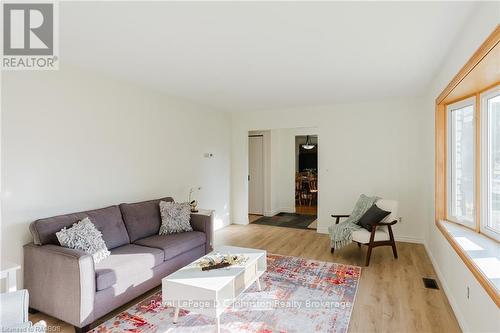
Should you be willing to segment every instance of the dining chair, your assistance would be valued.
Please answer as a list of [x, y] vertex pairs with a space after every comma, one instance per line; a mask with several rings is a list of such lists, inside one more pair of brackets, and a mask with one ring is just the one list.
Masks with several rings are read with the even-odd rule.
[[317, 204], [318, 189], [317, 186], [317, 178], [316, 176], [312, 176], [310, 177], [309, 178], [309, 193], [310, 195], [309, 200], [309, 205], [310, 207], [313, 203]]

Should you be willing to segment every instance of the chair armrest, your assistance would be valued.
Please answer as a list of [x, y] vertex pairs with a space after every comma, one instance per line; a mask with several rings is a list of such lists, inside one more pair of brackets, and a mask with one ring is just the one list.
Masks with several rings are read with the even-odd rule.
[[28, 322], [28, 298], [29, 300], [28, 291], [25, 289], [6, 293], [0, 293], [0, 327], [8, 328], [20, 325]]
[[390, 226], [395, 224], [399, 221], [395, 220], [391, 222], [379, 222], [372, 225], [374, 226]]
[[346, 218], [350, 216], [351, 215], [338, 215], [332, 214], [331, 217], [336, 218], [335, 224], [338, 224], [340, 222], [340, 218]]
[[190, 223], [194, 231], [204, 232], [206, 234], [206, 238], [205, 253], [210, 253], [213, 249], [213, 239], [214, 227], [213, 223], [214, 215], [213, 209], [208, 211], [201, 211], [197, 213], [191, 213]]
[[78, 327], [84, 326], [94, 321], [94, 301], [96, 290], [94, 259], [84, 252], [55, 245], [36, 245], [32, 243], [24, 245], [24, 285], [30, 292], [30, 307], [60, 319]]

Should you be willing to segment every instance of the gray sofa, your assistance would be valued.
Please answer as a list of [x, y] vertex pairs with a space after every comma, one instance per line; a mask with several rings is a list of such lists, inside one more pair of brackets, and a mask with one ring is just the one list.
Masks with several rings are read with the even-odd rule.
[[[117, 205], [95, 210], [46, 218], [35, 221], [29, 226], [34, 242], [24, 245], [24, 285], [30, 294], [30, 310], [42, 312], [74, 325], [77, 331], [87, 331], [93, 322], [120, 306], [160, 284], [162, 278], [212, 250], [213, 224], [211, 215], [192, 214], [190, 223], [195, 231], [169, 235], [158, 235], [161, 222], [159, 207], [159, 200], [172, 201], [171, 197], [143, 202]], [[82, 251], [61, 247], [54, 233], [70, 225], [88, 216], [102, 234], [111, 255], [95, 265], [92, 257]]]

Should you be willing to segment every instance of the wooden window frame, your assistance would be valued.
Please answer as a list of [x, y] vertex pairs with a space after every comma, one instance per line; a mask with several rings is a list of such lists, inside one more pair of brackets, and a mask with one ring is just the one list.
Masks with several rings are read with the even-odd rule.
[[[500, 23], [491, 34], [456, 75], [435, 100], [435, 221], [436, 225], [455, 251], [495, 303], [500, 308], [500, 295], [495, 287], [457, 242], [441, 221], [457, 222], [448, 217], [448, 200], [447, 196], [448, 188], [447, 180], [448, 168], [448, 149], [447, 145], [448, 139], [448, 119], [447, 105], [475, 96], [475, 106], [474, 110], [475, 122], [475, 190], [474, 194], [475, 212], [475, 224], [471, 229], [481, 234], [481, 169], [481, 112], [481, 94], [500, 84], [499, 73], [495, 74], [485, 86], [485, 82], [478, 80], [477, 87], [474, 83], [471, 88], [465, 89], [466, 93], [456, 97], [457, 91], [461, 92], [460, 85], [468, 76], [473, 77], [474, 70], [480, 67], [481, 63], [492, 50], [498, 50], [497, 44], [500, 48]], [[459, 226], [468, 227], [461, 224]], [[495, 242], [499, 242], [492, 238]]]
[[[445, 104], [445, 106], [447, 121], [446, 127], [447, 133], [446, 138], [447, 142], [446, 143], [447, 147], [451, 147], [452, 140], [451, 125], [449, 118], [453, 112], [467, 106], [471, 105], [473, 108], [473, 117], [474, 121], [473, 136], [476, 134], [477, 130], [475, 122], [476, 116], [476, 108], [477, 104], [475, 95], [449, 104]], [[455, 222], [469, 228], [474, 229], [476, 222], [476, 216], [474, 216], [472, 221], [460, 220], [455, 216], [451, 215], [450, 211], [451, 201], [451, 196], [447, 193], [452, 193], [452, 186], [451, 182], [447, 182], [447, 189], [446, 187], [447, 199], [446, 220]], [[447, 164], [446, 168], [447, 174], [451, 174], [452, 163], [451, 162], [452, 154], [451, 149], [447, 149]], [[476, 137], [474, 137], [474, 151], [473, 158], [477, 158], [478, 156], [476, 140]], [[476, 195], [474, 192], [474, 213], [477, 209]], [[473, 188], [475, 189], [477, 184], [475, 178], [473, 181]], [[474, 166], [474, 174], [477, 172], [475, 164]]]
[[[485, 184], [489, 182], [488, 175], [488, 166], [490, 162], [488, 158], [490, 137], [489, 139], [487, 99], [493, 95], [500, 96], [500, 84], [494, 87], [485, 91], [480, 94], [480, 104], [481, 110], [478, 110], [481, 116], [481, 124], [482, 128], [480, 148], [481, 148], [481, 156], [483, 156], [483, 160], [487, 160], [487, 163], [483, 163], [481, 171], [481, 184]], [[481, 220], [479, 225], [480, 233], [481, 233], [497, 241], [500, 241], [500, 232], [487, 226], [487, 221], [489, 213], [488, 198], [489, 195], [487, 186], [483, 186], [481, 194], [484, 200], [482, 200], [480, 209], [481, 213]]]

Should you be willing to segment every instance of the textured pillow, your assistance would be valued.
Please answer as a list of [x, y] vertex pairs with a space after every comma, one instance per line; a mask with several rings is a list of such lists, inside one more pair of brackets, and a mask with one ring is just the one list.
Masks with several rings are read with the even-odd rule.
[[365, 213], [360, 219], [358, 222], [359, 225], [369, 231], [373, 230], [372, 229], [372, 225], [381, 221], [388, 215], [392, 212], [389, 212], [381, 209], [375, 204], [373, 204]]
[[97, 263], [109, 256], [110, 254], [102, 237], [102, 234], [88, 218], [83, 218], [85, 219], [73, 224], [68, 230], [66, 227], [57, 232], [56, 236], [61, 246], [84, 251], [92, 256], [95, 263]]
[[160, 201], [160, 211], [162, 222], [160, 228], [159, 234], [161, 235], [177, 233], [190, 231], [194, 231], [193, 230], [190, 224], [190, 203], [178, 203], [172, 202]]

